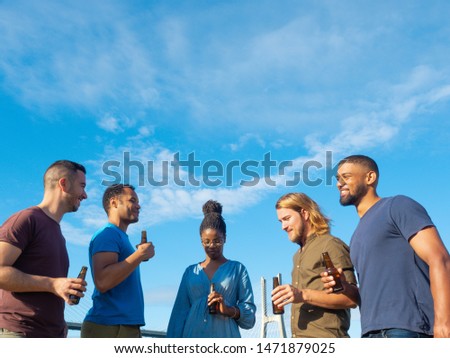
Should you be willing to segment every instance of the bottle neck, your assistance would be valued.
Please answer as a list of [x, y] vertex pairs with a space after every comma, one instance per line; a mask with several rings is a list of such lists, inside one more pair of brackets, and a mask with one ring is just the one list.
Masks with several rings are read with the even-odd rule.
[[323, 258], [325, 265], [326, 268], [329, 269], [334, 268], [334, 266], [328, 254], [323, 254]]

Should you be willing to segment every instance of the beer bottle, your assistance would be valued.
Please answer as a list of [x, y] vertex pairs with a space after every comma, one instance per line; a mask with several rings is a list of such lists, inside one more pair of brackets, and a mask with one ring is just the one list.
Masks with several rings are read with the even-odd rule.
[[[284, 307], [279, 307], [272, 302], [273, 315], [274, 314], [284, 314]], [[281, 284], [281, 274], [280, 274], [277, 276], [273, 277], [273, 290]]]
[[[76, 295], [71, 294], [70, 296], [69, 294], [69, 298], [74, 305], [77, 305], [79, 302], [81, 297], [80, 297]], [[86, 266], [82, 266], [82, 267], [78, 276], [78, 278], [82, 278], [84, 280], [86, 276], [87, 270], [88, 269]]]
[[[146, 230], [143, 230], [141, 233], [141, 243], [139, 244], [143, 244], [147, 243], [147, 234]], [[145, 261], [149, 261], [149, 259], [145, 259], [147, 260], [142, 260]]]
[[[215, 302], [210, 305], [209, 304], [208, 310], [209, 308], [209, 314], [217, 314], [218, 310], [219, 312], [219, 306], [218, 308], [219, 303], [217, 302]], [[215, 285], [214, 283], [210, 283], [210, 293], [216, 292], [215, 291]]]
[[333, 264], [329, 256], [328, 252], [323, 252], [322, 255], [328, 275], [332, 276], [335, 282], [335, 286], [333, 286], [333, 293], [343, 291], [343, 287], [341, 279], [340, 274]]
[[147, 243], [147, 233], [144, 229], [141, 233], [141, 244]]

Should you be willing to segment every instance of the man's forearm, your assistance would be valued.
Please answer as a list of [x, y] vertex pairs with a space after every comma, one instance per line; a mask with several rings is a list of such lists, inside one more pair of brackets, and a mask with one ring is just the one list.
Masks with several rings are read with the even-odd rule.
[[434, 305], [434, 316], [435, 318], [434, 333], [436, 337], [443, 337], [450, 338], [450, 279], [449, 281], [450, 274], [450, 259], [443, 259], [443, 260], [430, 266], [430, 282]]
[[[302, 290], [303, 301], [313, 305], [325, 308], [332, 309], [338, 309], [357, 308], [358, 301], [353, 298], [354, 294], [353, 293], [346, 295], [345, 291], [342, 293], [328, 293], [324, 291], [313, 290], [307, 289]], [[349, 287], [348, 289], [353, 289]], [[356, 290], [358, 288], [354, 287]]]
[[33, 275], [27, 274], [13, 267], [9, 266], [2, 266], [0, 269], [0, 288], [8, 291], [15, 292], [53, 292], [52, 285], [52, 278], [47, 277], [43, 276]]

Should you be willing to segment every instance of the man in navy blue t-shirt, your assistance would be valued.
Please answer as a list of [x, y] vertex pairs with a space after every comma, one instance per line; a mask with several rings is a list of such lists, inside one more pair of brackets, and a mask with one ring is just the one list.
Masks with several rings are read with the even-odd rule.
[[[360, 303], [362, 336], [371, 338], [384, 337], [450, 337], [450, 257], [432, 221], [426, 211], [420, 204], [408, 197], [402, 195], [385, 198], [378, 197], [376, 190], [379, 176], [378, 166], [373, 159], [362, 155], [352, 155], [341, 160], [338, 165], [337, 178], [337, 186], [340, 192], [340, 203], [344, 206], [355, 205], [360, 221], [351, 239], [350, 248], [351, 258], [357, 272], [360, 286], [361, 304]], [[331, 286], [326, 282], [325, 287]]]

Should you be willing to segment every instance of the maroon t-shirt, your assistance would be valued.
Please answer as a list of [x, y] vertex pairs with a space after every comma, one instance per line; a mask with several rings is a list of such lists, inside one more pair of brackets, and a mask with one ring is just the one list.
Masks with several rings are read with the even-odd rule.
[[[62, 234], [59, 224], [48, 216], [38, 207], [32, 207], [23, 210], [11, 216], [0, 228], [0, 241], [6, 242], [22, 250], [21, 254], [13, 265], [13, 267], [25, 273], [36, 275], [52, 277], [67, 277], [69, 262], [65, 239]], [[23, 333], [28, 337], [65, 337], [66, 331], [66, 324], [64, 318], [65, 301], [52, 293], [42, 292], [32, 292], [16, 293], [0, 289], [0, 327], [14, 332]]]

